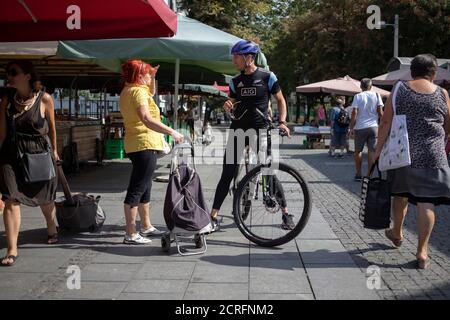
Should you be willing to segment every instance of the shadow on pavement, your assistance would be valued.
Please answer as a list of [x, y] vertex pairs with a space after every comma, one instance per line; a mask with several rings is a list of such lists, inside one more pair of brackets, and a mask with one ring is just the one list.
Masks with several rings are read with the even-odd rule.
[[[131, 162], [110, 162], [101, 167], [95, 166], [90, 166], [78, 173], [71, 173], [66, 176], [72, 192], [105, 193], [121, 193], [127, 190], [132, 168]], [[161, 174], [158, 170], [165, 168], [165, 164], [162, 162], [157, 165], [155, 172], [154, 177]], [[58, 191], [62, 193], [62, 189], [59, 186]]]
[[[255, 253], [250, 252], [250, 258], [248, 254], [242, 254], [231, 257], [223, 255], [205, 255], [199, 259], [203, 261], [219, 265], [239, 267], [252, 267], [285, 270], [293, 270], [303, 268], [305, 262], [307, 269], [348, 268], [360, 269], [353, 262], [345, 263], [337, 263], [332, 261], [337, 261], [342, 260], [343, 254], [342, 252], [332, 252], [328, 250], [323, 249], [309, 252], [302, 252], [301, 256], [297, 251], [293, 252]], [[319, 256], [326, 256], [329, 262], [314, 263], [316, 262], [306, 263], [306, 261], [314, 261]], [[272, 263], [268, 263], [268, 261], [272, 261]]]
[[[361, 183], [353, 181], [354, 167], [353, 156], [347, 156], [342, 159], [335, 159], [328, 157], [328, 153], [315, 153], [311, 154], [296, 155], [289, 157], [303, 160], [308, 165], [327, 177], [330, 181], [308, 181], [313, 190], [315, 185], [335, 184], [341, 188], [353, 194], [359, 202], [361, 194]], [[430, 244], [441, 252], [450, 257], [450, 239], [448, 236], [448, 229], [450, 226], [450, 220], [448, 216], [449, 212], [449, 206], [440, 206], [436, 208], [436, 220], [434, 229], [430, 239]], [[403, 226], [410, 232], [415, 235], [410, 241], [417, 244], [417, 219], [416, 206], [410, 204], [406, 218]], [[364, 155], [363, 172], [365, 172], [367, 164], [367, 155]]]

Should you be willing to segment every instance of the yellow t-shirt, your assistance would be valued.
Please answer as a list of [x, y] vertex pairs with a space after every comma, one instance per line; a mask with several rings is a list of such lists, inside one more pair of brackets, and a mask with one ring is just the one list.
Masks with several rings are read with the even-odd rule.
[[148, 86], [144, 85], [130, 84], [126, 84], [120, 95], [119, 107], [123, 118], [125, 131], [124, 144], [125, 152], [128, 153], [136, 152], [146, 150], [163, 150], [163, 134], [154, 131], [146, 127], [137, 114], [137, 110], [140, 106], [147, 105], [152, 119], [161, 122], [160, 112], [152, 97], [153, 95], [150, 91]]

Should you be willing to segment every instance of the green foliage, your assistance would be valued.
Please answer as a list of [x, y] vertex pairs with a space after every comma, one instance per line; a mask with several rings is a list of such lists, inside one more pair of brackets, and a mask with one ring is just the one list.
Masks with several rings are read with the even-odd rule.
[[245, 39], [252, 40], [263, 45], [265, 41], [271, 38], [273, 25], [278, 23], [279, 17], [285, 15], [292, 0], [283, 1], [273, 0], [247, 1], [249, 0], [179, 0], [178, 3], [181, 9], [186, 11], [188, 16], [190, 17], [234, 35]]
[[448, 58], [450, 50], [450, 1], [403, 0], [389, 1], [347, 0], [324, 0], [308, 1], [296, 0], [292, 8], [292, 15], [285, 20], [281, 33], [275, 40], [274, 49], [269, 52], [268, 56], [271, 67], [279, 76], [283, 86], [292, 90], [295, 86], [305, 83], [305, 80], [312, 82], [348, 75], [354, 78], [373, 77], [386, 72], [386, 67], [393, 54], [394, 31], [392, 27], [379, 30], [369, 30], [365, 24], [369, 15], [365, 12], [368, 6], [373, 4], [380, 5], [382, 20], [393, 23], [395, 13], [400, 15], [400, 29], [399, 56], [412, 57], [420, 53], [429, 52], [439, 57]]
[[386, 72], [386, 67], [393, 54], [394, 32], [392, 26], [379, 30], [368, 30], [366, 22], [369, 16], [366, 12], [368, 6], [375, 4], [381, 7], [381, 19], [389, 23], [393, 23], [395, 13], [400, 15], [400, 33], [399, 50], [400, 56], [412, 57], [420, 53], [429, 52], [440, 58], [450, 58], [450, 1], [446, 0], [270, 0], [255, 1], [241, 0], [179, 0], [178, 2], [190, 17], [240, 37], [258, 42], [267, 56], [270, 67], [277, 75], [285, 92], [293, 91], [296, 86], [308, 82], [314, 82], [347, 75], [357, 79], [364, 77], [373, 77]]

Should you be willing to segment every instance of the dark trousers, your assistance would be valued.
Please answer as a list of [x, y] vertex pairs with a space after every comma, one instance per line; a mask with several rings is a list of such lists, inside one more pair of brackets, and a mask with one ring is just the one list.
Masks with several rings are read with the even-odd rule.
[[152, 177], [156, 168], [157, 158], [157, 151], [151, 150], [145, 150], [128, 154], [133, 166], [128, 188], [124, 203], [129, 205], [133, 208], [140, 204], [149, 203], [150, 199], [152, 183]]
[[[243, 154], [244, 149], [240, 148], [238, 151], [237, 137], [233, 137], [231, 133], [228, 138], [225, 154], [224, 155], [222, 173], [220, 179], [217, 186], [213, 204], [213, 209], [219, 210], [225, 199], [227, 195], [232, 181], [235, 176], [238, 169], [240, 161], [242, 160]], [[227, 155], [233, 150], [234, 154], [234, 158], [232, 162], [227, 163]]]

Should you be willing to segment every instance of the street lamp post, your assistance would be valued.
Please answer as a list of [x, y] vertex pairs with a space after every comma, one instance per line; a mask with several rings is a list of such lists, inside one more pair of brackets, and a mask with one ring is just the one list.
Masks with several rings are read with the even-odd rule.
[[394, 24], [388, 24], [384, 21], [380, 21], [380, 27], [383, 28], [390, 26], [394, 27], [394, 58], [397, 58], [399, 55], [399, 16], [400, 15], [396, 14]]

